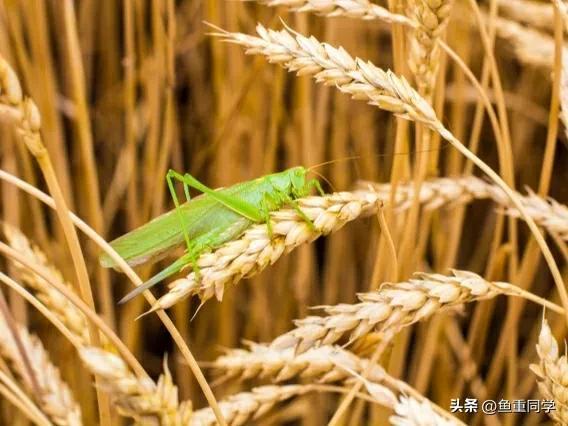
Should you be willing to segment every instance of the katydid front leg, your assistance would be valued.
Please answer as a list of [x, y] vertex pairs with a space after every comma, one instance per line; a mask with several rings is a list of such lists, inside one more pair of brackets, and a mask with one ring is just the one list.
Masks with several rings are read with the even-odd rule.
[[308, 190], [307, 192], [308, 192], [313, 188], [315, 188], [321, 197], [325, 195], [325, 193], [322, 188], [320, 182], [316, 179], [310, 179], [306, 184], [306, 186]]
[[[187, 249], [187, 254], [189, 255], [193, 253], [188, 231], [180, 208], [180, 204], [173, 183], [173, 179], [178, 179], [181, 175], [173, 170], [171, 168], [166, 175], [166, 179], [171, 196], [174, 202], [175, 207], [182, 229]], [[189, 191], [189, 186], [183, 178], [182, 181], [187, 202], [191, 199]], [[197, 265], [197, 259], [194, 255], [191, 258], [192, 267], [196, 272], [199, 277], [199, 269]]]

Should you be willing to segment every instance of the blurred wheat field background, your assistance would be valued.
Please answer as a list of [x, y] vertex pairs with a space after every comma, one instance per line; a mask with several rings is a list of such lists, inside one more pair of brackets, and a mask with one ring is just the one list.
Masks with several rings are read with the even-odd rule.
[[[0, 208], [1, 212], [0, 265], [0, 425], [143, 425], [275, 424], [288, 425], [513, 425], [568, 424], [568, 363], [564, 353], [568, 319], [567, 267], [568, 253], [568, 59], [564, 40], [568, 25], [568, 4], [562, 0], [270, 0], [248, 1], [226, 0], [3, 0], [0, 4]], [[315, 167], [326, 193], [298, 199], [299, 208], [315, 223], [311, 228], [290, 205], [271, 213], [272, 234], [263, 222], [199, 258], [201, 275], [187, 269], [143, 297], [118, 305], [120, 298], [184, 253], [175, 249], [157, 263], [116, 271], [101, 267], [98, 257], [113, 239], [174, 208], [164, 177], [169, 168], [190, 173], [211, 188], [225, 187], [295, 166]], [[480, 403], [529, 400], [539, 400], [541, 410], [484, 414]], [[477, 412], [451, 409], [467, 399], [480, 401]], [[551, 400], [556, 409], [544, 413]]]

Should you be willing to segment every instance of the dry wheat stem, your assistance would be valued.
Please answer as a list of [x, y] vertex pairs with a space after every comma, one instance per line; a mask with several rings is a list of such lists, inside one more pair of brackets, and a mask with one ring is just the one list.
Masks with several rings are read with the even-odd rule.
[[368, 103], [390, 112], [397, 116], [424, 124], [454, 146], [458, 151], [479, 168], [506, 193], [527, 224], [539, 247], [549, 267], [566, 313], [566, 320], [568, 324], [568, 295], [562, 276], [550, 249], [537, 225], [529, 215], [516, 194], [494, 170], [473, 153], [446, 128], [438, 118], [429, 103], [416, 92], [403, 77], [399, 77], [390, 71], [385, 71], [358, 58], [354, 59], [341, 47], [336, 48], [326, 43], [321, 43], [314, 37], [306, 37], [287, 29], [279, 31], [268, 30], [258, 23], [257, 30], [259, 37], [238, 33], [232, 33], [221, 30], [216, 35], [226, 41], [244, 46], [247, 53], [265, 55], [270, 62], [277, 63], [290, 71], [294, 71], [299, 75], [312, 75], [317, 81], [327, 85], [333, 85], [341, 91], [350, 95], [355, 99], [364, 100]]
[[555, 410], [551, 411], [549, 415], [556, 423], [561, 425], [568, 424], [568, 362], [566, 353], [560, 357], [558, 344], [553, 335], [547, 321], [543, 318], [542, 326], [536, 348], [539, 359], [539, 364], [533, 364], [529, 367], [539, 377], [538, 387], [544, 398], [555, 401]]
[[454, 270], [452, 275], [416, 273], [412, 279], [394, 284], [386, 283], [381, 286], [378, 291], [360, 294], [358, 304], [342, 304], [322, 307], [327, 316], [323, 317], [312, 316], [296, 321], [296, 328], [274, 340], [271, 345], [276, 348], [282, 349], [292, 347], [300, 354], [312, 347], [333, 344], [346, 336], [349, 343], [374, 331], [380, 333], [384, 340], [388, 341], [403, 328], [426, 318], [442, 310], [458, 306], [464, 303], [488, 299], [500, 295], [521, 296], [520, 289], [507, 283], [487, 281], [475, 273], [464, 271]]
[[[557, 9], [560, 13], [563, 21], [564, 23], [564, 29], [568, 31], [568, 3], [564, 0], [552, 0], [552, 2]], [[546, 28], [551, 28], [552, 26], [548, 27]]]
[[410, 39], [409, 64], [410, 68], [414, 75], [418, 87], [420, 91], [427, 99], [431, 99], [440, 63], [440, 51], [437, 42], [443, 35], [448, 23], [453, 3], [453, 0], [410, 0], [407, 6], [408, 14], [418, 25], [413, 32]]
[[561, 105], [560, 118], [563, 124], [566, 137], [568, 138], [568, 55], [563, 55], [562, 73], [561, 77], [560, 94], [560, 103]]
[[131, 417], [141, 424], [146, 424], [152, 420], [157, 421], [161, 425], [186, 425], [191, 415], [191, 404], [187, 402], [179, 403], [177, 387], [173, 383], [171, 375], [164, 361], [165, 371], [160, 377], [157, 383], [148, 378], [140, 378], [134, 375], [121, 358], [107, 351], [92, 347], [85, 347], [80, 350], [81, 358], [89, 370], [101, 379], [100, 387], [110, 395], [113, 402], [121, 415]]
[[[214, 296], [221, 301], [226, 287], [259, 272], [299, 245], [340, 229], [347, 222], [376, 213], [379, 202], [387, 203], [394, 202], [392, 208], [396, 211], [406, 210], [413, 204], [416, 189], [412, 183], [398, 185], [393, 199], [391, 184], [361, 183], [358, 191], [337, 193], [320, 197], [309, 197], [298, 200], [300, 207], [315, 224], [315, 229], [310, 229], [293, 209], [283, 209], [271, 214], [273, 234], [271, 239], [266, 225], [254, 225], [238, 239], [227, 243], [215, 251], [201, 256], [198, 260], [201, 278], [197, 279], [194, 271], [172, 283], [168, 292], [157, 301], [151, 310], [166, 309], [188, 296], [198, 295], [203, 302]], [[442, 178], [426, 181], [421, 185], [418, 195], [419, 202], [427, 209], [436, 209], [442, 206], [466, 203], [474, 199], [491, 198], [509, 214], [519, 218], [520, 214], [498, 187], [475, 177]], [[568, 240], [568, 208], [552, 200], [547, 201], [530, 192], [528, 196], [522, 197], [525, 208], [539, 225], [559, 234], [563, 239]]]
[[12, 378], [7, 373], [0, 369], [0, 394], [3, 396], [15, 406], [23, 412], [23, 414], [39, 426], [52, 426], [53, 424], [47, 417], [34, 403]]
[[18, 334], [23, 347], [30, 360], [34, 375], [38, 383], [39, 393], [35, 394], [27, 370], [23, 367], [21, 358], [17, 347], [9, 332], [5, 321], [0, 320], [0, 335], [5, 337], [0, 340], [0, 355], [7, 361], [16, 375], [21, 378], [27, 390], [37, 402], [42, 411], [56, 424], [62, 426], [74, 426], [82, 424], [80, 407], [76, 403], [68, 386], [61, 378], [59, 371], [51, 362], [47, 352], [38, 338], [30, 334], [24, 326], [18, 326]]
[[309, 12], [328, 17], [346, 17], [367, 20], [379, 20], [391, 24], [395, 23], [405, 25], [411, 27], [415, 27], [419, 24], [403, 15], [393, 13], [382, 7], [367, 0], [259, 0], [255, 2], [270, 7], [275, 7], [284, 6], [295, 12]]

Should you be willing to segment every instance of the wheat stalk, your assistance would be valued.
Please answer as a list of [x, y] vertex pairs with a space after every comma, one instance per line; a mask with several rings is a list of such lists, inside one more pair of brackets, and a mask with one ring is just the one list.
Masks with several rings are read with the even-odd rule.
[[547, 321], [543, 317], [542, 327], [536, 347], [537, 353], [540, 360], [539, 364], [533, 364], [529, 367], [539, 378], [538, 386], [541, 393], [547, 400], [554, 400], [555, 404], [555, 409], [549, 413], [553, 420], [559, 424], [568, 424], [568, 362], [566, 354], [559, 356], [559, 351], [558, 344], [553, 335]]
[[[564, 0], [552, 0], [552, 2], [556, 8], [557, 8], [561, 15], [562, 19], [564, 23], [564, 31], [568, 30], [568, 3]], [[552, 28], [554, 26], [551, 24], [548, 28]]]
[[[399, 184], [393, 197], [391, 185], [362, 182], [357, 191], [336, 193], [320, 197], [307, 197], [298, 200], [299, 206], [314, 223], [316, 228], [310, 229], [294, 209], [283, 209], [271, 214], [273, 234], [271, 238], [266, 225], [255, 225], [249, 229], [238, 239], [227, 243], [215, 251], [201, 256], [198, 260], [200, 271], [199, 280], [194, 272], [171, 283], [169, 291], [154, 304], [150, 312], [160, 309], [167, 309], [187, 296], [198, 295], [203, 303], [215, 295], [221, 301], [226, 287], [259, 272], [304, 242], [310, 242], [322, 235], [326, 235], [339, 229], [347, 222], [376, 213], [380, 203], [395, 203], [392, 207], [396, 212], [410, 208], [416, 196], [416, 187], [411, 183]], [[489, 198], [505, 208], [506, 212], [516, 217], [521, 215], [498, 187], [475, 177], [470, 176], [459, 178], [441, 178], [425, 181], [419, 190], [417, 197], [426, 209], [435, 209], [444, 205], [465, 203], [475, 199]], [[568, 241], [568, 208], [552, 200], [547, 201], [530, 192], [526, 197], [520, 196], [525, 207], [536, 222]]]
[[342, 304], [322, 307], [328, 316], [322, 317], [312, 316], [296, 321], [296, 328], [274, 340], [271, 346], [281, 349], [293, 347], [299, 354], [311, 348], [322, 345], [331, 345], [344, 337], [348, 337], [350, 343], [372, 331], [379, 332], [387, 342], [403, 328], [426, 318], [444, 309], [458, 306], [464, 303], [492, 298], [498, 295], [520, 295], [520, 290], [510, 284], [498, 282], [489, 282], [473, 272], [454, 270], [452, 275], [448, 276], [438, 274], [416, 273], [413, 279], [395, 284], [385, 283], [376, 291], [359, 295], [360, 304]]
[[[278, 403], [297, 396], [302, 395], [312, 390], [312, 387], [308, 385], [289, 385], [283, 386], [270, 385], [253, 388], [250, 392], [244, 392], [233, 395], [227, 399], [219, 402], [220, 409], [227, 423], [232, 426], [247, 424], [267, 413], [272, 407]], [[194, 412], [189, 423], [192, 426], [207, 426], [216, 424], [215, 418], [210, 408], [205, 408]]]
[[440, 50], [437, 42], [441, 38], [449, 20], [450, 15], [453, 4], [453, 0], [410, 0], [407, 7], [408, 13], [412, 20], [419, 24], [414, 30], [410, 39], [409, 66], [415, 77], [416, 82], [419, 89], [426, 99], [431, 99], [432, 93], [434, 88], [440, 61]]
[[562, 60], [563, 60], [562, 67], [562, 71], [560, 89], [560, 107], [561, 105], [560, 114], [560, 118], [564, 126], [564, 131], [567, 138], [568, 138], [568, 55], [563, 55]]
[[0, 320], [0, 336], [4, 336], [0, 340], [0, 356], [7, 361], [13, 371], [23, 382], [27, 390], [37, 402], [42, 411], [56, 424], [60, 426], [77, 426], [82, 424], [81, 411], [68, 386], [61, 378], [58, 368], [51, 363], [48, 353], [39, 339], [35, 336], [31, 335], [25, 327], [18, 325], [17, 330], [19, 339], [25, 352], [29, 358], [31, 367], [34, 377], [37, 382], [37, 387], [32, 385], [32, 380], [23, 364], [17, 345], [5, 321]]
[[[18, 262], [14, 262], [14, 266], [22, 281], [36, 291], [36, 297], [43, 303], [61, 320], [64, 325], [84, 343], [88, 342], [88, 330], [86, 320], [82, 312], [77, 308], [63, 295], [42, 278]], [[70, 288], [74, 288], [66, 282], [61, 273], [54, 265], [50, 263], [43, 251], [29, 241], [19, 229], [3, 222], [3, 230], [10, 246], [21, 254], [28, 258], [31, 262], [40, 266], [53, 281], [65, 284]]]
[[100, 386], [110, 395], [113, 402], [121, 415], [134, 418], [138, 424], [147, 424], [152, 421], [157, 421], [162, 425], [181, 425], [186, 424], [191, 416], [191, 404], [187, 402], [179, 403], [177, 387], [173, 383], [171, 375], [164, 361], [164, 368], [165, 372], [161, 375], [157, 383], [148, 378], [140, 378], [134, 375], [120, 357], [107, 351], [92, 347], [84, 347], [79, 352], [81, 358], [89, 370], [100, 378]]

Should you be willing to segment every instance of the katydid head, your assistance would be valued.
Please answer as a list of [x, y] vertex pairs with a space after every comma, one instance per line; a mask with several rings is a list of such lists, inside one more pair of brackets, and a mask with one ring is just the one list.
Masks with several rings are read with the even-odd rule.
[[301, 166], [297, 166], [290, 169], [290, 180], [291, 192], [298, 197], [306, 196], [309, 189], [307, 186], [307, 179], [306, 177], [308, 170]]

